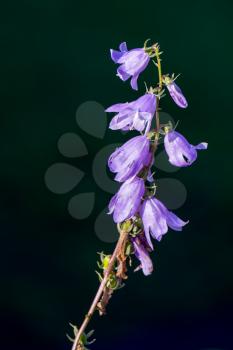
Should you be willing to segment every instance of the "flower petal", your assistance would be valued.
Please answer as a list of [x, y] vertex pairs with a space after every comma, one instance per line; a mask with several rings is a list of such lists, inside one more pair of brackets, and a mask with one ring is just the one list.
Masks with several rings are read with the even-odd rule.
[[122, 52], [127, 52], [128, 51], [126, 42], [122, 42], [119, 46], [119, 50]]
[[138, 90], [138, 85], [137, 81], [139, 76], [139, 74], [135, 74], [137, 75], [132, 76], [130, 84], [132, 88], [132, 89], [137, 90]]
[[114, 210], [117, 196], [116, 193], [111, 199], [108, 206], [109, 211], [108, 214], [112, 214]]
[[149, 131], [152, 119], [156, 109], [156, 96], [151, 93], [146, 93], [134, 101], [130, 102], [114, 104], [106, 109], [106, 112], [119, 112], [112, 120], [109, 127], [114, 130], [118, 129], [127, 130], [133, 129], [137, 130], [141, 133], [146, 127], [145, 134]]
[[208, 148], [208, 143], [204, 142], [201, 143], [195, 146], [195, 149], [200, 150], [204, 150]]
[[118, 223], [130, 218], [137, 212], [143, 195], [145, 191], [145, 185], [143, 179], [135, 177], [128, 180], [122, 185], [116, 195], [116, 199], [113, 216], [114, 222]]
[[124, 54], [125, 53], [116, 50], [110, 49], [110, 54], [112, 59], [115, 63], [119, 63], [118, 62], [120, 59]]
[[115, 178], [116, 180], [121, 182], [126, 180], [136, 175], [141, 171], [144, 166], [148, 166], [151, 159], [150, 146], [150, 142], [148, 138], [144, 135], [140, 135], [133, 138], [128, 141], [119, 148], [116, 149], [110, 156], [108, 162], [109, 169], [113, 172], [117, 174]]
[[145, 128], [146, 124], [152, 120], [152, 116], [151, 114], [146, 112], [142, 112], [136, 111], [136, 114], [135, 112], [132, 124], [132, 128], [133, 128], [138, 131], [142, 132]]
[[127, 102], [125, 103], [121, 103], [115, 104], [109, 107], [104, 111], [106, 112], [120, 112], [124, 110], [128, 107], [129, 103]]
[[208, 148], [206, 143], [202, 143], [196, 146], [191, 145], [182, 135], [177, 132], [173, 130], [169, 132], [165, 135], [164, 142], [165, 149], [169, 157], [169, 162], [175, 166], [184, 167], [189, 166], [196, 160], [197, 156], [197, 149], [204, 149]]
[[178, 106], [182, 108], [186, 108], [188, 105], [187, 101], [178, 85], [173, 81], [171, 83], [167, 85], [167, 88], [170, 94], [170, 95], [174, 101]]
[[154, 202], [155, 198], [149, 198], [144, 201], [140, 210], [140, 213], [142, 218], [145, 234], [149, 245], [153, 250], [153, 247], [152, 243], [150, 239], [150, 235], [151, 233], [152, 237], [160, 241], [162, 237], [167, 231], [168, 229], [166, 221], [166, 217], [164, 213], [161, 211], [156, 202]]
[[138, 90], [137, 84], [137, 80], [140, 73], [145, 69], [149, 62], [150, 58], [148, 54], [144, 48], [138, 48], [127, 51], [127, 47], [125, 42], [122, 42], [119, 47], [120, 51], [115, 50], [111, 50], [111, 56], [114, 62], [120, 64], [117, 70], [117, 75], [121, 80], [126, 81], [130, 76], [132, 77], [131, 81], [131, 85], [134, 90]]
[[150, 227], [151, 236], [159, 241], [161, 241], [163, 235], [167, 233], [168, 229], [165, 212], [164, 213], [161, 209], [161, 206], [158, 205], [158, 201], [160, 204], [161, 202], [154, 198], [149, 200], [152, 202], [150, 203], [153, 208], [152, 210], [154, 217], [154, 222]]
[[118, 75], [120, 79], [124, 81], [126, 81], [128, 78], [129, 80], [130, 74], [126, 73], [123, 66], [125, 65], [121, 65], [117, 70], [117, 77]]
[[137, 240], [138, 239], [134, 240], [133, 241], [133, 245], [135, 250], [135, 254], [141, 263], [141, 267], [145, 276], [146, 276], [150, 275], [153, 271], [153, 264], [151, 259], [150, 258], [149, 253], [142, 243], [140, 243], [139, 239]]
[[132, 127], [133, 122], [134, 118], [134, 113], [130, 115], [128, 114], [119, 113], [114, 117], [112, 119], [109, 125], [109, 128], [113, 130], [124, 129], [125, 131], [127, 127], [127, 130], [131, 129]]
[[133, 109], [138, 110], [141, 112], [147, 112], [151, 114], [154, 114], [156, 109], [156, 97], [154, 94], [150, 93], [147, 93], [143, 95], [136, 100], [130, 103], [130, 107]]
[[183, 226], [185, 226], [190, 221], [186, 221], [186, 222], [182, 220], [172, 212], [169, 211], [167, 217], [167, 223], [170, 228], [176, 231], [181, 231]]

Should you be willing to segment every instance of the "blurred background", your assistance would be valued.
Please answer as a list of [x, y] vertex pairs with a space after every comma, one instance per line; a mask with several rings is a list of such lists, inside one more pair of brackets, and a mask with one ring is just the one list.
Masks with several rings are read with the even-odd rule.
[[[130, 136], [104, 129], [106, 125], [101, 120], [99, 133], [91, 129], [92, 119], [96, 121], [95, 113], [79, 111], [85, 102], [95, 101], [100, 107], [100, 120], [106, 117], [102, 109], [114, 103], [135, 100], [144, 90], [143, 81], [156, 81], [155, 71], [152, 66], [139, 80], [140, 92], [132, 92], [128, 82], [122, 83], [116, 75], [116, 67], [110, 59], [109, 48], [117, 48], [120, 42], [126, 41], [129, 49], [142, 46], [147, 37], [159, 42], [163, 51], [164, 72], [182, 73], [179, 83], [189, 102], [188, 110], [180, 110], [167, 96], [162, 102], [164, 111], [169, 113], [175, 121], [180, 120], [178, 128], [193, 145], [206, 140], [209, 144], [208, 151], [200, 152], [197, 162], [191, 167], [170, 175], [182, 182], [187, 190], [187, 201], [175, 212], [180, 216], [191, 221], [180, 234], [170, 231], [156, 247], [153, 256], [156, 271], [146, 279], [141, 272], [131, 273], [125, 287], [114, 295], [107, 310], [108, 314], [102, 318], [95, 316], [88, 330], [95, 329], [97, 342], [90, 347], [95, 350], [115, 349], [198, 350], [233, 350], [232, 321], [233, 304], [232, 245], [233, 241], [231, 228], [232, 200], [232, 3], [228, 1], [155, 1], [83, 2], [70, 0], [7, 1], [1, 4], [0, 19], [1, 53], [0, 57], [1, 125], [0, 215], [1, 327], [1, 350], [70, 349], [71, 345], [65, 334], [72, 334], [69, 322], [80, 325], [98, 285], [96, 270], [97, 252], [104, 251], [109, 254], [114, 248], [113, 240], [101, 239], [96, 233], [95, 226], [96, 218], [107, 205], [112, 194], [100, 187], [93, 175], [93, 162], [99, 150], [112, 143], [122, 143]], [[75, 195], [91, 193], [89, 215], [71, 215], [68, 204]], [[82, 158], [76, 153], [71, 156], [64, 145], [59, 147], [59, 139], [68, 132], [76, 135], [84, 142]], [[52, 191], [45, 177], [53, 164], [63, 164], [56, 190]], [[65, 181], [63, 192], [59, 188], [66, 165], [73, 168], [72, 179]], [[99, 162], [94, 170], [100, 174], [106, 170]], [[158, 170], [158, 177], [168, 177], [164, 170]], [[74, 182], [75, 175], [79, 177], [79, 183]], [[78, 110], [82, 120], [78, 122]]]

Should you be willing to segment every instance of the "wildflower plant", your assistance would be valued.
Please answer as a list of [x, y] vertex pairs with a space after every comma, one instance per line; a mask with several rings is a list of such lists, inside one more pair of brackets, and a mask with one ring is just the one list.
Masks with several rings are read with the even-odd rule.
[[[88, 337], [85, 332], [91, 318], [96, 310], [101, 315], [106, 314], [106, 307], [114, 292], [124, 286], [124, 281], [128, 278], [127, 273], [136, 259], [139, 265], [133, 271], [141, 270], [145, 276], [150, 275], [153, 271], [153, 264], [150, 256], [154, 248], [152, 238], [159, 242], [169, 229], [180, 232], [188, 222], [183, 220], [169, 210], [165, 206], [156, 196], [155, 178], [152, 169], [154, 165], [154, 156], [159, 144], [163, 144], [170, 163], [177, 167], [188, 167], [196, 160], [198, 150], [207, 149], [207, 143], [203, 142], [195, 146], [189, 143], [184, 136], [175, 131], [171, 123], [160, 124], [160, 103], [166, 90], [179, 108], [187, 108], [188, 104], [184, 95], [175, 81], [177, 76], [162, 73], [161, 58], [162, 53], [157, 42], [151, 46], [147, 46], [148, 39], [142, 48], [128, 50], [125, 42], [120, 44], [119, 50], [110, 50], [112, 60], [119, 65], [117, 69], [117, 75], [121, 80], [125, 81], [131, 78], [131, 89], [138, 90], [138, 77], [146, 68], [151, 61], [156, 67], [158, 74], [158, 81], [156, 85], [146, 89], [145, 93], [134, 101], [115, 104], [105, 110], [110, 113], [115, 113], [109, 127], [113, 130], [136, 130], [140, 134], [129, 140], [110, 155], [108, 162], [109, 170], [115, 174], [115, 180], [121, 183], [121, 187], [111, 199], [109, 205], [109, 215], [113, 214], [113, 219], [117, 226], [119, 237], [114, 250], [112, 254], [100, 253], [100, 260], [97, 264], [99, 269], [97, 273], [100, 283], [98, 290], [80, 328], [73, 326], [74, 336], [72, 350], [79, 350], [86, 349], [85, 345], [91, 343], [87, 341]], [[152, 127], [153, 118], [155, 118], [155, 128]]]

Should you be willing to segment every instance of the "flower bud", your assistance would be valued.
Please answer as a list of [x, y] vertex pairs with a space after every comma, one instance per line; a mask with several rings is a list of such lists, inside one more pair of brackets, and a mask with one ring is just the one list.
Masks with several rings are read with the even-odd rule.
[[175, 79], [168, 77], [170, 76], [166, 76], [163, 78], [163, 82], [166, 86], [168, 90], [170, 95], [174, 101], [178, 106], [182, 108], [186, 108], [188, 105], [187, 101], [178, 85], [174, 82]]

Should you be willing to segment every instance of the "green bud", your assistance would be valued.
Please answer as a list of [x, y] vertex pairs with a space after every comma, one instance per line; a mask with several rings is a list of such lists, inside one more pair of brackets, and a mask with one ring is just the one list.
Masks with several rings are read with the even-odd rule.
[[127, 221], [123, 222], [121, 227], [123, 231], [129, 232], [131, 230], [132, 226], [131, 220], [125, 220]]
[[103, 266], [103, 269], [107, 269], [109, 265], [109, 263], [111, 256], [109, 255], [105, 255], [105, 256], [102, 262]]
[[133, 252], [132, 244], [129, 242], [127, 242], [125, 251], [125, 255], [128, 256], [132, 254]]
[[111, 274], [110, 275], [108, 279], [107, 286], [107, 287], [114, 290], [117, 289], [118, 285], [118, 281], [115, 274], [113, 273]]

